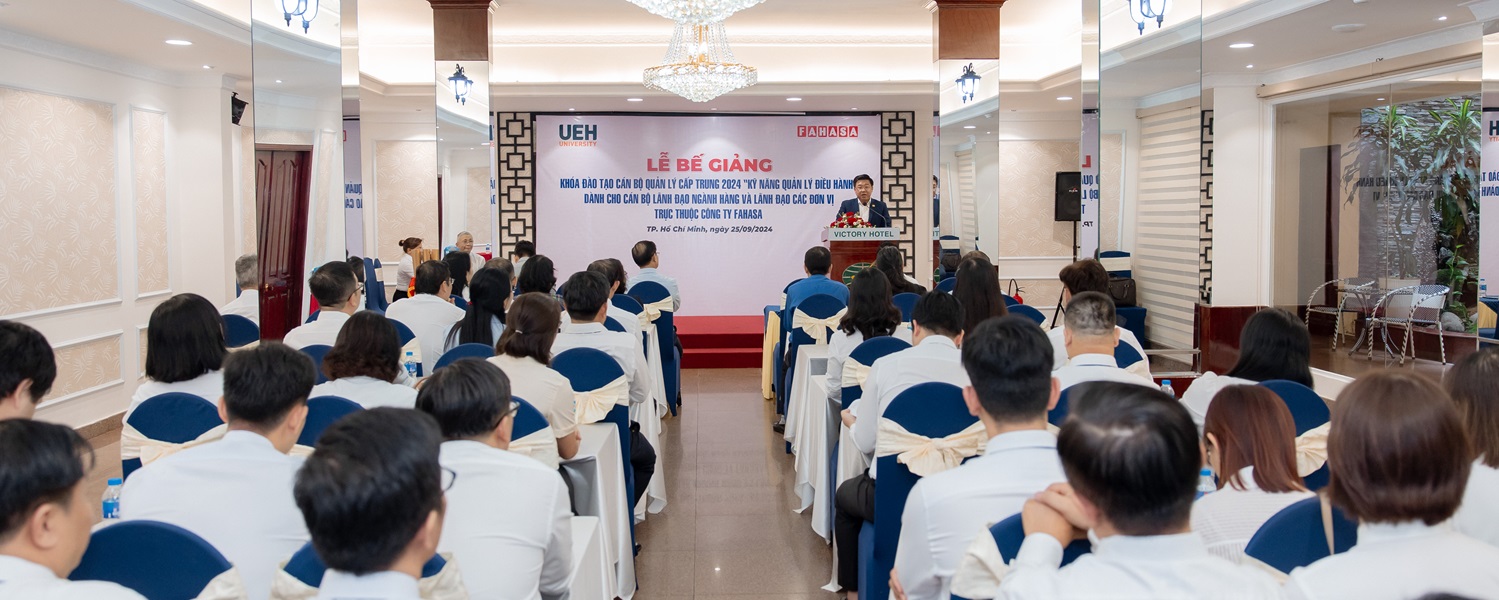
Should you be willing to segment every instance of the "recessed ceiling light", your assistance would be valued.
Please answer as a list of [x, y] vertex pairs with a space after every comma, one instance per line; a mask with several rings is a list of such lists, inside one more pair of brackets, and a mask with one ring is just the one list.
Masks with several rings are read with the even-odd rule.
[[802, 98], [798, 97], [788, 97], [786, 100], [790, 102], [797, 102], [802, 101]]
[[193, 45], [193, 42], [187, 40], [175, 39], [164, 40], [166, 44], [178, 46], [189, 46]]
[[629, 102], [643, 102], [643, 98], [627, 98], [628, 103]]
[[859, 110], [858, 107], [851, 107], [850, 110]]
[[1244, 68], [1249, 69], [1255, 68], [1253, 64], [1249, 64]]
[[1383, 97], [1379, 97], [1381, 98], [1376, 98], [1376, 101], [1384, 101], [1387, 99]]
[[570, 108], [567, 110], [572, 111], [576, 111], [576, 108]]
[[202, 68], [205, 69], [210, 69], [214, 68], [210, 65], [204, 64], [206, 65], [202, 65]]
[[715, 107], [713, 108], [712, 108], [709, 110], [716, 111], [719, 109]]
[[276, 78], [275, 83], [279, 84], [284, 82], [283, 81], [279, 79], [277, 79]]
[[1058, 102], [1059, 101], [1069, 101], [1073, 100], [1073, 97], [1069, 96], [1061, 96], [1057, 97]]
[[989, 135], [993, 133], [992, 131], [988, 131], [987, 133], [986, 131], [986, 135]]
[[1350, 23], [1346, 24], [1339, 24], [1331, 27], [1332, 31], [1340, 33], [1350, 33], [1359, 31], [1365, 28], [1367, 25], [1360, 23]]
[[1242, 42], [1238, 43], [1229, 44], [1229, 48], [1234, 49], [1244, 49], [1251, 48], [1255, 46], [1255, 44], [1247, 42]]
[[1440, 21], [1444, 21], [1448, 20], [1448, 16], [1442, 15], [1444, 16], [1440, 16], [1435, 20]]
[[976, 129], [976, 126], [972, 125], [967, 125], [962, 128], [966, 129]]

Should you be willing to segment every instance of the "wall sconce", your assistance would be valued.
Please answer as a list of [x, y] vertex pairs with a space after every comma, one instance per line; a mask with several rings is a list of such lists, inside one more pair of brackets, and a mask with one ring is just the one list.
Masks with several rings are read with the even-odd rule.
[[973, 63], [968, 64], [970, 65], [965, 66], [963, 72], [959, 78], [955, 80], [958, 85], [958, 89], [960, 94], [961, 102], [967, 103], [973, 100], [976, 94], [977, 82], [982, 78], [973, 71]]
[[1130, 18], [1137, 24], [1138, 33], [1142, 36], [1146, 21], [1154, 19], [1157, 25], [1158, 29], [1162, 26], [1165, 15], [1169, 7], [1169, 0], [1127, 0]]
[[466, 105], [466, 98], [472, 88], [473, 81], [466, 76], [462, 65], [454, 65], [458, 68], [453, 75], [447, 79], [452, 83], [456, 101], [462, 105]]
[[317, 16], [319, 9], [319, 0], [280, 0], [287, 26], [291, 26], [292, 17], [301, 17], [304, 34], [310, 30], [310, 22]]

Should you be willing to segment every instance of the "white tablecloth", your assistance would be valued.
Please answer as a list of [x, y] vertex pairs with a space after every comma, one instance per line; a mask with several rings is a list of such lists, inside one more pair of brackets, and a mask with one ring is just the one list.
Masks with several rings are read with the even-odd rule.
[[[831, 511], [831, 503], [835, 489], [844, 482], [863, 473], [869, 467], [869, 460], [855, 446], [852, 430], [839, 421], [839, 441], [835, 483], [833, 489], [829, 491], [829, 507]], [[823, 589], [827, 591], [836, 592], [839, 588], [837, 580], [838, 565], [837, 556], [837, 547], [835, 542], [834, 547], [831, 580]]]
[[613, 566], [612, 596], [630, 600], [636, 588], [636, 581], [630, 515], [617, 427], [612, 424], [594, 423], [579, 426], [581, 441], [578, 453], [571, 459], [564, 461], [563, 468], [572, 484], [577, 512], [581, 515], [598, 517], [600, 521], [599, 534], [606, 562]]
[[812, 525], [815, 532], [826, 540], [832, 539], [829, 523], [831, 491], [826, 489], [831, 447], [831, 425], [837, 417], [829, 412], [826, 387], [826, 367], [828, 350], [827, 346], [807, 345], [799, 349], [787, 408], [785, 438], [791, 444], [796, 474], [794, 489], [800, 501], [796, 511], [801, 512], [810, 506], [814, 507]]
[[598, 518], [591, 516], [576, 516], [571, 519], [573, 556], [572, 567], [572, 579], [569, 587], [571, 600], [612, 600], [613, 596], [612, 566], [605, 558]]
[[659, 513], [667, 506], [664, 455], [659, 440], [662, 429], [661, 418], [669, 412], [661, 351], [656, 336], [656, 326], [653, 322], [645, 327], [646, 353], [649, 370], [652, 376], [652, 401], [642, 405], [631, 405], [631, 419], [640, 424], [642, 434], [656, 451], [655, 471], [642, 502], [633, 509], [636, 522], [644, 521], [647, 513]]

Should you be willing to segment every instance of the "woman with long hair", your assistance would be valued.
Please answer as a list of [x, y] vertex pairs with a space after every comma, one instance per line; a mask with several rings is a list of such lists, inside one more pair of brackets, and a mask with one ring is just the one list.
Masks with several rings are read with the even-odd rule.
[[375, 311], [360, 311], [349, 317], [340, 330], [335, 343], [323, 359], [322, 370], [328, 381], [314, 387], [309, 397], [338, 396], [354, 401], [367, 409], [383, 406], [402, 408], [414, 408], [417, 395], [415, 388], [395, 382], [404, 372], [401, 365], [401, 347], [396, 329], [387, 317]]
[[891, 245], [882, 247], [876, 254], [876, 258], [871, 268], [880, 271], [886, 278], [891, 289], [891, 295], [910, 292], [920, 295], [926, 293], [927, 289], [906, 276], [904, 270], [905, 266], [903, 254], [898, 247]]
[[416, 253], [422, 248], [422, 239], [414, 237], [408, 237], [399, 242], [403, 255], [398, 264], [396, 272], [395, 284], [396, 288], [392, 298], [392, 302], [409, 297], [409, 293], [416, 271], [414, 262]]
[[536, 255], [527, 260], [521, 269], [517, 281], [517, 296], [522, 294], [536, 292], [550, 295], [555, 292], [557, 282], [554, 263], [544, 255]]
[[1284, 402], [1269, 389], [1259, 385], [1234, 385], [1221, 389], [1207, 411], [1203, 437], [1209, 465], [1217, 476], [1219, 491], [1206, 495], [1193, 505], [1192, 530], [1201, 536], [1209, 552], [1232, 561], [1241, 562], [1248, 540], [1270, 517], [1291, 504], [1313, 496], [1304, 486], [1297, 472], [1294, 420]]
[[957, 281], [953, 294], [959, 301], [964, 311], [964, 333], [969, 334], [982, 322], [987, 319], [1008, 314], [1008, 310], [1004, 302], [994, 266], [984, 256], [969, 256], [960, 263], [956, 272]]
[[449, 332], [445, 346], [445, 352], [465, 343], [476, 343], [492, 346], [498, 341], [503, 328], [511, 293], [510, 283], [508, 274], [498, 269], [484, 268], [474, 275], [471, 285], [471, 296], [465, 315]]
[[1447, 372], [1444, 385], [1455, 403], [1470, 442], [1471, 473], [1462, 505], [1452, 521], [1457, 531], [1499, 547], [1499, 386], [1499, 348], [1489, 347], [1469, 355]]
[[[531, 292], [517, 297], [510, 306], [503, 331], [496, 345], [496, 355], [488, 360], [502, 369], [510, 379], [512, 395], [527, 401], [545, 416], [556, 439], [556, 454], [562, 459], [568, 459], [576, 454], [580, 442], [574, 410], [573, 390], [567, 378], [549, 367], [552, 358], [551, 349], [560, 327], [561, 317], [559, 305], [550, 294]], [[550, 456], [537, 457], [550, 464], [556, 463]], [[527, 261], [527, 267], [531, 267], [543, 256]]]
[[131, 400], [126, 416], [147, 399], [167, 392], [182, 392], [195, 395], [216, 405], [223, 392], [222, 364], [228, 353], [220, 313], [208, 300], [196, 294], [186, 293], [176, 295], [158, 305], [152, 312], [148, 321], [145, 372], [148, 381], [138, 387]]
[[1241, 332], [1239, 358], [1226, 375], [1218, 375], [1209, 371], [1192, 383], [1181, 399], [1198, 424], [1202, 424], [1209, 406], [1218, 391], [1230, 385], [1250, 385], [1269, 380], [1289, 380], [1309, 387], [1313, 386], [1310, 368], [1310, 335], [1304, 323], [1289, 311], [1277, 308], [1269, 308], [1255, 313], [1246, 323]]
[[843, 366], [856, 347], [865, 340], [892, 335], [907, 342], [911, 342], [911, 331], [902, 325], [902, 315], [899, 309], [892, 303], [888, 279], [881, 271], [874, 269], [864, 269], [855, 275], [849, 286], [849, 303], [845, 315], [840, 321], [838, 330], [834, 332], [828, 348], [827, 379], [828, 397], [833, 400], [841, 399], [842, 376]]

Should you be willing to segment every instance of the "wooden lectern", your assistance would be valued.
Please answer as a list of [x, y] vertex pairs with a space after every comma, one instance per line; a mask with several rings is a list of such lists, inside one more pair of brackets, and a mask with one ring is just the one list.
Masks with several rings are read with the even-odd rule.
[[[888, 242], [893, 243], [898, 241], [898, 230], [894, 228], [825, 228], [822, 238], [832, 255], [832, 267], [829, 273], [830, 278], [848, 283], [856, 272], [874, 261], [881, 246]], [[858, 267], [850, 272], [849, 267]]]

